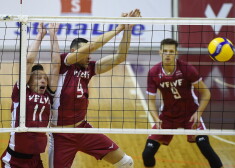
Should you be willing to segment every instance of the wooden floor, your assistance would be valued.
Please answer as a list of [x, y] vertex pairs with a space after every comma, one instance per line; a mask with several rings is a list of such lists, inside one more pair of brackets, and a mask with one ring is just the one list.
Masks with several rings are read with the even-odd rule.
[[[90, 101], [87, 119], [94, 127], [107, 128], [149, 128], [148, 119], [143, 108], [143, 100], [140, 100], [140, 94], [135, 85], [128, 70], [121, 65], [99, 77], [94, 77], [90, 83]], [[197, 144], [189, 144], [186, 140], [186, 136], [182, 135], [176, 135], [169, 146], [161, 146], [156, 156], [157, 162], [156, 167], [165, 168], [204, 168], [209, 166], [207, 162], [201, 154], [196, 145]], [[0, 112], [0, 128], [5, 128], [10, 127], [10, 98], [12, 86], [17, 79], [18, 66], [17, 64], [11, 65], [13, 64], [2, 63], [0, 69], [0, 83], [1, 87], [0, 93], [1, 97]], [[147, 135], [119, 134], [108, 134], [109, 137], [118, 144], [120, 148], [133, 158], [135, 163], [135, 168], [142, 168], [143, 166], [141, 154], [143, 150], [146, 141]], [[230, 168], [235, 167], [235, 136], [219, 136], [223, 140], [219, 140], [211, 136], [210, 137], [211, 144], [221, 158], [225, 168]], [[88, 155], [78, 152], [73, 164], [72, 168], [108, 168], [114, 167], [105, 161], [99, 161]], [[0, 133], [0, 154], [4, 151], [7, 146], [9, 138], [9, 133]], [[47, 163], [47, 152], [42, 155], [45, 168], [48, 168]]]

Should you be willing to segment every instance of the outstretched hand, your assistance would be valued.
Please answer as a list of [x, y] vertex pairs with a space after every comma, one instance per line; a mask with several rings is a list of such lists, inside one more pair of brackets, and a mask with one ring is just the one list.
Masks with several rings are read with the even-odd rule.
[[[126, 17], [142, 17], [141, 14], [140, 10], [138, 9], [134, 9], [136, 10], [133, 10], [129, 13], [128, 13]], [[125, 29], [132, 29], [135, 24], [127, 24], [126, 26], [125, 24]]]
[[[138, 9], [134, 9], [136, 10], [133, 10], [128, 13], [123, 13], [122, 12], [121, 17], [142, 17], [141, 14], [140, 10]], [[123, 29], [125, 29], [129, 30], [133, 28], [134, 24], [120, 24], [122, 25], [118, 25]]]
[[58, 23], [50, 23], [49, 26], [49, 30], [48, 30], [50, 34], [54, 35], [54, 34], [58, 32], [58, 29], [60, 24]]
[[42, 36], [40, 37], [43, 38], [47, 33], [47, 32], [46, 28], [45, 28], [43, 23], [41, 23], [43, 22], [39, 23], [38, 28], [38, 34]]

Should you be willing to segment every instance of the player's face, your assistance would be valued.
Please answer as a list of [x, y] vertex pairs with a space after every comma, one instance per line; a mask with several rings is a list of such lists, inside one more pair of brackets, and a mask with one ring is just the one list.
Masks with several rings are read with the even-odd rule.
[[173, 65], [175, 64], [175, 60], [178, 53], [177, 54], [176, 46], [171, 44], [165, 44], [165, 46], [164, 44], [160, 50], [160, 54], [162, 58], [162, 61], [164, 65]]
[[88, 55], [85, 57], [81, 60], [80, 60], [79, 64], [86, 68], [87, 66], [88, 68], [88, 64], [90, 59], [89, 55]]
[[[79, 61], [79, 65], [80, 65], [86, 68], [88, 65], [90, 58], [89, 53], [88, 55], [84, 57], [84, 58]], [[88, 43], [79, 43], [79, 48], [80, 48], [87, 44]], [[78, 49], [74, 49], [70, 52], [73, 52], [77, 50]]]
[[47, 80], [47, 76], [45, 72], [41, 70], [35, 70], [31, 75], [29, 82], [29, 86], [31, 90], [39, 94], [44, 94], [47, 87], [48, 82]]

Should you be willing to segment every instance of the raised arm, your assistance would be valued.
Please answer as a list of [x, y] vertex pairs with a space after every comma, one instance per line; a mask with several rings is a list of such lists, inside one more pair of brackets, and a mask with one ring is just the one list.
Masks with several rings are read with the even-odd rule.
[[38, 33], [35, 39], [31, 45], [28, 51], [27, 56], [27, 69], [26, 73], [27, 73], [26, 83], [28, 83], [29, 79], [30, 79], [31, 69], [34, 63], [39, 50], [39, 48], [41, 44], [42, 40], [46, 34], [47, 33], [45, 28], [43, 27], [43, 23], [39, 23], [38, 29]]
[[[128, 52], [130, 45], [132, 29], [134, 25], [125, 25], [125, 29], [123, 35], [123, 36], [116, 54], [107, 56], [101, 59], [96, 62], [96, 74], [100, 74], [108, 71], [114, 67], [115, 66], [121, 63], [126, 60], [127, 54], [128, 56]], [[128, 14], [124, 14], [123, 17], [140, 17], [140, 12], [138, 9], [134, 9], [136, 10], [132, 11]]]
[[50, 67], [49, 82], [48, 84], [51, 91], [55, 92], [56, 90], [59, 77], [59, 73], [60, 69], [61, 61], [59, 49], [58, 39], [56, 34], [58, 30], [59, 24], [55, 23], [50, 23], [49, 26], [50, 41], [51, 45], [51, 62]]
[[115, 36], [121, 32], [124, 28], [124, 26], [123, 25], [118, 25], [114, 31], [110, 31], [106, 33], [101, 35], [94, 39], [90, 42], [89, 42], [85, 45], [81, 47], [77, 50], [71, 53], [67, 56], [66, 63], [71, 65], [72, 64], [78, 63], [86, 57], [91, 53], [95, 51], [103, 46]]

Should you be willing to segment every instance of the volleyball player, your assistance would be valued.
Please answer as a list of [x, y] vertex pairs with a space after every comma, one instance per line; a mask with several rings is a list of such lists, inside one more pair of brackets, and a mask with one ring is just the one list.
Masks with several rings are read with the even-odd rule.
[[[128, 50], [130, 45], [131, 33], [133, 25], [118, 25], [114, 31], [107, 32], [103, 35], [99, 36], [96, 40], [89, 42], [85, 39], [81, 38], [77, 38], [72, 41], [70, 48], [71, 53], [61, 55], [61, 77], [59, 80], [58, 86], [53, 103], [53, 126], [71, 128], [90, 128], [92, 127], [85, 119], [87, 111], [89, 94], [88, 93], [88, 85], [90, 80], [94, 75], [103, 73], [109, 71], [110, 69], [126, 60]], [[50, 167], [59, 168], [70, 168], [77, 152], [80, 151], [95, 157], [97, 159], [103, 159], [119, 168], [132, 168], [134, 163], [131, 157], [127, 155], [109, 138], [102, 134], [86, 134], [52, 133], [49, 153]], [[106, 43], [123, 30], [123, 36], [116, 54], [107, 56], [97, 61], [89, 61], [90, 57], [89, 54], [95, 51]], [[123, 14], [123, 16], [134, 17], [140, 17], [140, 11], [137, 9], [127, 14]]]
[[[201, 116], [207, 105], [210, 99], [210, 91], [202, 80], [197, 71], [194, 67], [184, 62], [177, 59], [177, 50], [178, 42], [172, 39], [166, 39], [161, 42], [160, 51], [160, 56], [162, 57], [162, 61], [154, 66], [149, 70], [147, 84], [148, 104], [149, 110], [155, 122], [153, 129], [175, 129], [179, 128], [203, 130], [205, 127], [201, 120]], [[142, 156], [145, 167], [154, 167], [155, 163], [155, 159], [154, 156], [158, 150], [161, 144], [168, 145], [171, 141], [174, 135], [149, 135]], [[188, 142], [196, 142], [198, 147], [209, 163], [212, 168], [218, 168], [222, 167], [221, 161], [210, 145], [208, 136], [204, 135], [192, 136], [194, 135], [188, 135]], [[158, 109], [156, 106], [156, 93], [158, 89], [161, 93], [163, 102], [159, 114]], [[194, 89], [198, 90], [200, 97], [200, 101], [199, 103], [197, 97], [194, 93]]]
[[[27, 84], [26, 93], [26, 127], [47, 127], [49, 122], [50, 117], [51, 103], [51, 96], [46, 90], [48, 86], [53, 91], [55, 91], [57, 83], [60, 66], [60, 61], [59, 48], [56, 33], [58, 29], [58, 24], [49, 24], [49, 32], [51, 41], [52, 57], [52, 61], [53, 65], [49, 79], [47, 76], [42, 65], [38, 64], [33, 66], [41, 44], [42, 40], [47, 32], [42, 23], [40, 23], [38, 29], [38, 33], [30, 48], [29, 49], [27, 57], [27, 71], [26, 80]], [[9, 167], [16, 168], [14, 167], [27, 168], [43, 168], [42, 159], [41, 161], [40, 153], [46, 152], [45, 151], [47, 143], [47, 136], [45, 133], [25, 132], [11, 132], [11, 134], [8, 147], [2, 155], [1, 159], [3, 168]], [[20, 95], [19, 84], [17, 81], [13, 88], [12, 97], [12, 127], [18, 127], [19, 123], [20, 107], [19, 109]]]

